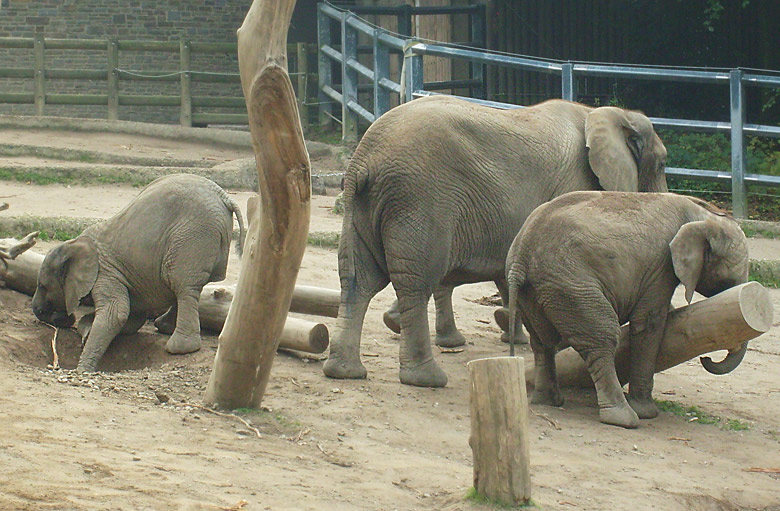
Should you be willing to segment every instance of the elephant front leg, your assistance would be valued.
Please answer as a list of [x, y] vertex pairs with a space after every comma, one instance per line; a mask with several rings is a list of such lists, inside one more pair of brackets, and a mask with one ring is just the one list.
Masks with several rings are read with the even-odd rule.
[[82, 372], [95, 372], [98, 364], [111, 342], [120, 332], [128, 319], [130, 311], [129, 297], [125, 289], [115, 289], [110, 295], [110, 301], [98, 296], [93, 292], [95, 300], [95, 317], [90, 329], [80, 358], [76, 370]]
[[447, 383], [447, 376], [434, 360], [431, 348], [430, 337], [428, 326], [427, 311], [428, 298], [423, 296], [416, 297], [399, 295], [399, 306], [401, 314], [401, 343], [399, 356], [400, 364], [399, 378], [402, 384], [426, 387], [444, 387]]
[[189, 287], [177, 293], [176, 316], [176, 328], [166, 344], [166, 351], [172, 354], [184, 354], [194, 352], [200, 349], [201, 343], [198, 303], [200, 294], [200, 288], [189, 288]]
[[444, 287], [439, 287], [434, 291], [434, 295], [436, 315], [436, 338], [435, 342], [437, 346], [449, 348], [461, 346], [466, 343], [465, 337], [459, 332], [455, 323], [453, 307], [452, 306], [452, 293], [454, 288], [449, 285]]
[[400, 315], [398, 305], [398, 300], [396, 299], [391, 305], [391, 307], [386, 310], [383, 315], [383, 321], [386, 326], [392, 331], [397, 334], [400, 334], [401, 330], [400, 321]]

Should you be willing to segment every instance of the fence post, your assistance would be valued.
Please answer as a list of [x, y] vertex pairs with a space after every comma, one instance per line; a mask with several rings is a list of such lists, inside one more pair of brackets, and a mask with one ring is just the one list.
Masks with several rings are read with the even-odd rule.
[[408, 102], [414, 99], [414, 92], [423, 89], [423, 56], [414, 54], [411, 48], [407, 50], [407, 55], [404, 56], [404, 66], [406, 70], [405, 75], [405, 98], [401, 98], [404, 102]]
[[742, 82], [743, 70], [731, 70], [729, 78], [730, 86], [731, 146], [732, 202], [733, 215], [738, 218], [747, 218], [747, 189], [744, 178], [746, 166], [746, 159], [743, 129], [746, 117], [744, 87]]
[[577, 100], [577, 92], [576, 81], [573, 72], [573, 63], [566, 63], [562, 65], [562, 97], [564, 100], [575, 101]]
[[399, 34], [408, 38], [412, 36], [412, 5], [408, 4], [399, 5], [399, 12], [397, 16], [397, 30]]
[[307, 103], [308, 65], [308, 48], [306, 43], [299, 42], [296, 46], [297, 56], [297, 96], [299, 116], [304, 134], [308, 133], [309, 127], [309, 113]]
[[34, 38], [34, 101], [36, 116], [44, 116], [45, 92], [45, 66], [44, 47], [45, 49], [44, 35], [42, 31], [36, 31]]
[[319, 125], [322, 129], [330, 126], [333, 113], [332, 99], [322, 91], [324, 85], [333, 87], [332, 74], [332, 64], [329, 58], [323, 53], [321, 49], [324, 44], [332, 47], [330, 19], [322, 10], [323, 4], [319, 4], [317, 12], [318, 42], [318, 108]]
[[376, 28], [373, 35], [374, 79], [374, 115], [376, 120], [390, 109], [390, 91], [379, 85], [382, 79], [389, 79], [389, 67], [390, 63], [389, 52], [389, 48], [379, 43], [379, 36], [382, 32]]
[[180, 125], [187, 127], [192, 127], [192, 108], [191, 77], [190, 71], [191, 63], [191, 44], [189, 40], [182, 39], [180, 42], [180, 92], [181, 96], [180, 111]]
[[114, 121], [118, 120], [118, 85], [119, 81], [118, 76], [118, 43], [116, 39], [112, 39], [107, 42], [107, 73], [108, 113], [107, 117], [109, 121]]
[[[480, 3], [476, 11], [470, 14], [471, 28], [471, 42], [480, 48], [486, 48], [486, 15], [487, 3]], [[470, 78], [474, 80], [479, 80], [480, 85], [472, 87], [472, 96], [477, 98], [486, 99], [485, 71], [486, 67], [481, 63], [470, 62]]]
[[357, 141], [358, 115], [351, 111], [349, 107], [350, 102], [358, 103], [358, 92], [357, 90], [358, 80], [357, 72], [347, 65], [348, 60], [357, 60], [357, 36], [356, 31], [349, 26], [346, 22], [348, 18], [353, 14], [349, 12], [343, 12], [341, 18], [341, 39], [342, 61], [342, 139], [345, 141]]

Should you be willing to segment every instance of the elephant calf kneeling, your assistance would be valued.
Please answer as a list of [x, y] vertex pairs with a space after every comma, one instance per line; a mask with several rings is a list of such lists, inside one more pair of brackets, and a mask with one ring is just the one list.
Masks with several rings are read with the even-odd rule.
[[198, 311], [199, 296], [204, 284], [225, 279], [234, 214], [239, 224], [239, 252], [242, 248], [245, 231], [241, 213], [236, 203], [218, 185], [203, 177], [187, 174], [179, 174], [156, 179], [112, 219], [87, 229], [78, 237], [54, 248], [46, 256], [39, 271], [37, 288], [32, 303], [33, 311], [40, 320], [61, 327], [70, 327], [74, 321], [73, 313], [83, 298], [90, 296], [95, 308], [95, 313], [77, 369], [92, 372], [116, 335], [136, 332], [150, 315], [168, 311], [157, 323], [160, 330], [172, 334], [166, 345], [167, 352], [186, 353], [200, 349], [200, 329]]
[[[536, 209], [525, 223], [510, 248], [506, 268], [510, 297], [510, 316], [515, 319], [518, 309], [528, 330], [535, 361], [535, 388], [531, 402], [560, 406], [563, 402], [557, 381], [555, 354], [559, 347], [570, 345], [582, 356], [596, 387], [602, 422], [627, 427], [638, 427], [639, 419], [656, 417], [658, 411], [651, 397], [654, 369], [672, 296], [679, 282], [685, 286], [685, 298], [690, 303], [695, 290], [708, 297], [747, 281], [749, 261], [745, 236], [736, 222], [724, 212], [699, 199], [672, 194], [603, 192], [574, 192], [562, 196]], [[621, 326], [629, 321], [630, 363], [628, 402], [624, 395], [615, 370], [614, 359]], [[733, 368], [737, 365], [730, 354], [720, 365]]]

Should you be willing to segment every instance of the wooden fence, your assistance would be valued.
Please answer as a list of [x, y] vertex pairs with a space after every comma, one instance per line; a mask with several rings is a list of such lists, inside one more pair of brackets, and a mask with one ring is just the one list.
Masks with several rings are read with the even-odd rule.
[[[244, 97], [192, 96], [192, 82], [240, 84], [239, 73], [197, 71], [190, 68], [192, 53], [237, 53], [237, 43], [178, 41], [154, 41], [45, 38], [42, 33], [30, 38], [12, 37], [0, 37], [0, 49], [19, 48], [33, 50], [34, 68], [13, 68], [0, 65], [0, 78], [29, 79], [34, 81], [34, 93], [16, 93], [0, 92], [0, 104], [34, 104], [37, 117], [44, 115], [46, 105], [106, 105], [108, 120], [119, 120], [119, 106], [143, 106], [178, 107], [180, 111], [180, 123], [184, 126], [216, 124], [248, 124]], [[287, 46], [288, 62], [304, 129], [308, 128], [309, 110], [309, 94], [316, 96], [317, 75], [308, 73], [310, 59], [316, 61], [316, 44], [296, 43]], [[118, 67], [120, 51], [139, 51], [179, 53], [179, 69], [165, 71], [123, 70]], [[105, 51], [106, 63], [104, 69], [68, 69], [46, 68], [45, 50]], [[179, 82], [179, 95], [121, 94], [121, 81], [146, 81]], [[47, 93], [47, 80], [106, 81], [105, 93]], [[197, 112], [198, 107], [215, 107], [235, 109], [236, 113], [219, 113]]]

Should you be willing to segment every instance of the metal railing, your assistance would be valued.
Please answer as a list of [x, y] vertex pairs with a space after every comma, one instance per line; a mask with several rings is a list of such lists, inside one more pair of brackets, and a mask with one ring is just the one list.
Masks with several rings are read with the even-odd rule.
[[[46, 105], [106, 105], [108, 120], [118, 120], [120, 106], [145, 106], [178, 107], [181, 126], [197, 124], [248, 124], [244, 96], [198, 96], [192, 94], [192, 82], [240, 84], [240, 73], [199, 71], [192, 68], [191, 57], [194, 53], [209, 54], [237, 54], [237, 43], [181, 41], [149, 41], [106, 39], [69, 39], [47, 38], [41, 32], [33, 37], [0, 37], [0, 49], [19, 48], [32, 50], [34, 66], [25, 68], [0, 67], [0, 78], [33, 80], [33, 93], [0, 92], [0, 104], [34, 104], [36, 116], [44, 115]], [[102, 69], [71, 69], [53, 68], [46, 65], [46, 50], [105, 51], [105, 64]], [[129, 70], [119, 68], [120, 51], [170, 53], [179, 55], [177, 68], [163, 71]], [[288, 45], [288, 54], [295, 60], [298, 72], [290, 73], [298, 90], [299, 108], [305, 129], [308, 118], [307, 84], [310, 78], [316, 79], [316, 75], [307, 73], [308, 54], [316, 52], [314, 46], [299, 43]], [[179, 82], [179, 94], [130, 94], [121, 92], [121, 83], [132, 81], [155, 82]], [[106, 81], [105, 93], [55, 93], [48, 90], [50, 80], [87, 81]], [[198, 108], [216, 108], [232, 109], [238, 113], [216, 112], [199, 112]]]
[[[319, 36], [319, 79], [320, 103], [329, 97], [342, 105], [343, 138], [349, 138], [356, 129], [352, 126], [359, 118], [370, 124], [389, 108], [388, 93], [397, 93], [401, 102], [435, 94], [424, 80], [422, 60], [424, 55], [466, 61], [474, 65], [494, 65], [555, 75], [561, 78], [561, 98], [577, 101], [577, 77], [603, 77], [729, 85], [730, 120], [725, 122], [650, 117], [655, 127], [711, 133], [730, 133], [731, 147], [731, 173], [708, 170], [667, 167], [666, 175], [681, 178], [731, 183], [733, 212], [736, 217], [746, 218], [748, 185], [780, 186], [780, 176], [747, 173], [745, 135], [780, 138], [780, 127], [746, 123], [745, 87], [763, 87], [780, 88], [780, 76], [734, 69], [726, 71], [694, 70], [680, 68], [563, 62], [496, 53], [400, 38], [381, 28], [370, 25], [351, 12], [337, 9], [330, 5], [321, 3], [318, 8]], [[356, 41], [358, 32], [373, 38], [373, 70], [357, 62]], [[358, 103], [357, 72], [373, 83], [374, 97], [372, 113]], [[403, 51], [402, 84], [390, 81], [387, 71], [387, 56], [390, 49]], [[335, 50], [329, 28], [330, 19], [341, 22], [341, 52]], [[523, 108], [518, 105], [488, 101], [480, 98], [462, 97], [466, 100], [502, 109]], [[342, 64], [341, 91], [336, 88], [329, 65], [331, 60]]]

